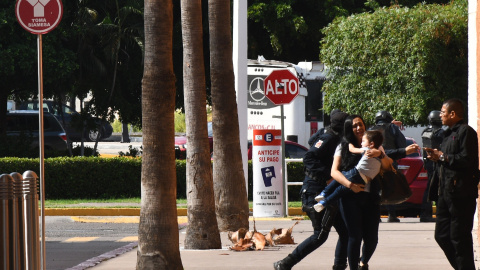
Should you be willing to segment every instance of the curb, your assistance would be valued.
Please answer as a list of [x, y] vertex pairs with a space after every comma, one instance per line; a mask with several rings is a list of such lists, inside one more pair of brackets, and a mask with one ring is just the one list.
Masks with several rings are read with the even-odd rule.
[[[46, 208], [45, 211], [45, 216], [140, 216], [140, 208]], [[288, 215], [290, 216], [307, 215], [299, 207], [288, 208]], [[177, 216], [187, 216], [187, 208], [177, 208]], [[249, 210], [252, 211], [252, 209]]]

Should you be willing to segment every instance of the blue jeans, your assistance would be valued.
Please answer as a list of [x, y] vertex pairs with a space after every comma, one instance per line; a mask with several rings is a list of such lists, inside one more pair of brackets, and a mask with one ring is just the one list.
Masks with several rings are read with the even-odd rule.
[[365, 264], [367, 264], [375, 251], [378, 241], [378, 234], [380, 210], [380, 206], [378, 203], [378, 195], [370, 192], [361, 192], [343, 196], [340, 200], [340, 211], [347, 227], [349, 238], [347, 252], [350, 269], [357, 269], [359, 262], [361, 245], [363, 239], [363, 244], [361, 261]]
[[[328, 206], [337, 201], [342, 197], [347, 194], [352, 194], [353, 192], [348, 188], [340, 184], [334, 179], [324, 190], [325, 197], [324, 202], [324, 206]], [[365, 183], [357, 169], [354, 168], [348, 171], [342, 171], [342, 173], [347, 179], [353, 183], [359, 184], [363, 184]]]

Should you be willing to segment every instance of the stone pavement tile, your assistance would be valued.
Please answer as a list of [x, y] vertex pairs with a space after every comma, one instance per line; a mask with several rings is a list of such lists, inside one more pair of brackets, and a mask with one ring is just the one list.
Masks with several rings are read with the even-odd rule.
[[[402, 218], [400, 223], [393, 223], [381, 222], [379, 233], [379, 243], [370, 263], [370, 269], [385, 270], [398, 270], [402, 269], [417, 270], [433, 269], [438, 270], [450, 270], [451, 268], [443, 253], [434, 240], [433, 234], [435, 223], [419, 223], [417, 218]], [[182, 262], [184, 269], [273, 269], [273, 262], [281, 259], [293, 251], [296, 245], [281, 245], [269, 247], [262, 251], [255, 251], [235, 252], [228, 249], [231, 244], [226, 233], [221, 233], [222, 249], [216, 250], [186, 250], [182, 248], [185, 237], [185, 228], [180, 231], [179, 240]], [[333, 262], [334, 251], [337, 238], [336, 231], [332, 231], [330, 236], [323, 246], [316, 250], [299, 263], [293, 269], [331, 269]], [[136, 261], [136, 249], [115, 258], [101, 263], [93, 268], [98, 270], [105, 269], [135, 269]], [[294, 224], [295, 220], [256, 220], [257, 231], [265, 233], [274, 228], [288, 228]], [[293, 228], [293, 236], [297, 244], [313, 233], [309, 220], [304, 220]], [[249, 229], [253, 228], [252, 221]]]

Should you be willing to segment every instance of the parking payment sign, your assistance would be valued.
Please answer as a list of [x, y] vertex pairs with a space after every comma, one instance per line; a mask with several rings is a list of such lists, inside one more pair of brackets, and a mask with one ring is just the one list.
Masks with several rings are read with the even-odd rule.
[[61, 20], [63, 12], [63, 8], [62, 4], [60, 0], [17, 0], [16, 7], [16, 16], [19, 23], [24, 29], [33, 34], [45, 34], [51, 31], [58, 26]]
[[252, 152], [253, 180], [253, 217], [283, 217], [285, 209], [283, 199], [283, 187], [282, 174], [283, 172], [281, 164], [282, 159], [281, 146], [281, 130], [253, 130]]

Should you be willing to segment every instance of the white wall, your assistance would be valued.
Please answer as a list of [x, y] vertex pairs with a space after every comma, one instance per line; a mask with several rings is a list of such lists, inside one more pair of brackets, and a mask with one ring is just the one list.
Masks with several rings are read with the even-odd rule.
[[477, 111], [477, 58], [477, 38], [476, 19], [477, 1], [469, 1], [468, 28], [468, 122], [471, 127], [477, 130], [477, 122], [478, 118]]

